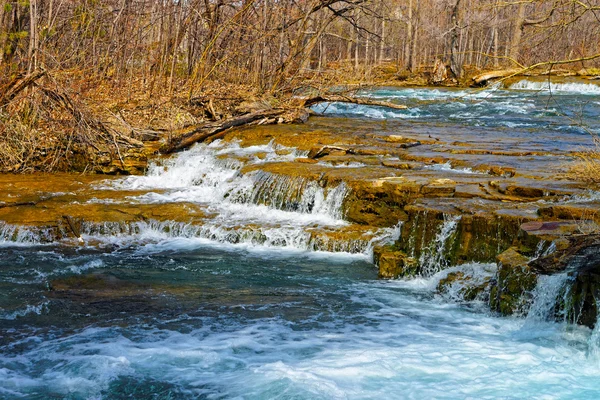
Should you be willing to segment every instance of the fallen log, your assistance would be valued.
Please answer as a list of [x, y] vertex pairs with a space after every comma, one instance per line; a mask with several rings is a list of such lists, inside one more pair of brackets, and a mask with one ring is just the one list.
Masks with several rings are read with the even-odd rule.
[[477, 75], [472, 78], [474, 84], [478, 86], [485, 85], [489, 81], [495, 79], [503, 78], [515, 75], [523, 71], [523, 69], [508, 69], [504, 70], [500, 70], [492, 71]]
[[355, 154], [354, 150], [350, 148], [345, 148], [331, 145], [327, 145], [320, 148], [315, 148], [311, 149], [311, 150], [307, 156], [307, 158], [312, 159], [318, 159], [326, 156], [334, 152], [342, 152], [346, 154]]
[[372, 100], [365, 98], [351, 97], [339, 95], [321, 95], [321, 96], [303, 99], [301, 107], [288, 109], [284, 108], [259, 110], [223, 120], [215, 122], [211, 122], [193, 126], [177, 132], [173, 132], [163, 145], [159, 148], [159, 152], [163, 154], [168, 154], [182, 150], [198, 142], [211, 141], [223, 136], [225, 131], [231, 128], [252, 124], [257, 124], [262, 125], [279, 123], [283, 122], [288, 123], [298, 123], [305, 122], [308, 118], [309, 112], [307, 108], [320, 102], [342, 102], [399, 109], [406, 109], [406, 106], [383, 101]]
[[28, 87], [32, 85], [47, 73], [44, 70], [40, 69], [32, 72], [32, 73], [25, 76], [20, 76], [14, 79], [5, 86], [0, 89], [0, 107], [7, 105], [11, 101], [22, 91]]
[[160, 147], [159, 152], [163, 154], [169, 154], [186, 148], [197, 142], [203, 141], [228, 129], [249, 124], [253, 122], [271, 118], [278, 116], [286, 112], [286, 109], [271, 109], [269, 110], [262, 110], [227, 119], [217, 122], [198, 125], [176, 133], [172, 136]]
[[316, 104], [324, 102], [337, 102], [350, 103], [354, 104], [372, 106], [383, 107], [401, 110], [407, 109], [406, 105], [397, 104], [385, 101], [371, 100], [373, 99], [358, 97], [352, 97], [340, 95], [319, 95], [319, 96], [308, 98], [303, 98], [303, 107], [309, 107]]

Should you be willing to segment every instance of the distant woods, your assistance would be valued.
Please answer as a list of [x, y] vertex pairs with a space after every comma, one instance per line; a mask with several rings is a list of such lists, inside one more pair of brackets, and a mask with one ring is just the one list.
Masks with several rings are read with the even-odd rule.
[[397, 71], [415, 72], [440, 60], [450, 66], [454, 75], [463, 75], [462, 71], [519, 67], [547, 61], [583, 60], [571, 66], [579, 69], [597, 67], [596, 55], [600, 53], [600, 0], [299, 0], [0, 0], [0, 69], [3, 77], [34, 71], [39, 68], [51, 71], [79, 70], [91, 78], [120, 83], [141, 79], [149, 92], [169, 90], [185, 81], [191, 92], [200, 90], [207, 80], [249, 85], [266, 92], [292, 89], [295, 82], [309, 74], [342, 70], [355, 77], [369, 78], [375, 67], [385, 64], [393, 66]]

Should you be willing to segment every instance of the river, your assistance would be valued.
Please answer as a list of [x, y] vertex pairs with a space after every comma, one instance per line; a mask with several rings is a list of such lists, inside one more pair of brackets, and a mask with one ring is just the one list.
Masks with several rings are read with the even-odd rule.
[[[343, 182], [324, 188], [309, 180], [294, 181], [268, 176], [258, 170], [240, 174], [246, 168], [303, 158], [307, 152], [272, 142], [253, 146], [219, 141], [192, 149], [153, 165], [145, 176], [111, 179], [92, 183], [105, 196], [88, 198], [88, 203], [112, 204], [111, 192], [130, 192], [125, 201], [132, 204], [196, 203], [203, 209], [203, 223], [140, 221], [125, 228], [117, 223], [83, 226], [80, 243], [67, 240], [47, 243], [39, 234], [2, 225], [0, 239], [0, 398], [57, 399], [188, 399], [356, 399], [393, 398], [480, 399], [485, 398], [596, 399], [600, 394], [599, 333], [588, 328], [546, 319], [548, 311], [568, 277], [540, 277], [529, 314], [504, 318], [491, 313], [483, 300], [465, 301], [457, 291], [441, 294], [435, 289], [448, 270], [408, 279], [379, 280], [371, 259], [373, 244], [393, 240], [399, 233], [396, 226], [364, 232], [346, 220], [342, 205], [349, 190]], [[328, 116], [316, 118], [305, 129], [355, 129], [393, 133], [400, 130], [415, 137], [444, 136], [493, 148], [533, 149], [564, 157], [591, 142], [589, 131], [599, 130], [600, 87], [581, 82], [553, 83], [526, 81], [493, 90], [379, 89], [365, 94], [408, 104], [408, 111], [394, 111], [336, 104], [317, 107]], [[527, 162], [533, 174], [552, 175], [556, 157], [529, 157], [505, 162], [518, 167]], [[493, 276], [495, 264], [468, 263], [454, 268], [477, 278]], [[441, 164], [433, 169], [476, 175], [472, 168]], [[365, 167], [349, 163], [336, 166], [351, 170]], [[353, 231], [351, 242], [337, 232]]]

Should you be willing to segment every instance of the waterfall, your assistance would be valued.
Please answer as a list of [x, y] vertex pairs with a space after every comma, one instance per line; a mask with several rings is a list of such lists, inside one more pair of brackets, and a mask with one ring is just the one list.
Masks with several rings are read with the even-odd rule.
[[569, 82], [563, 83], [558, 82], [538, 81], [522, 80], [513, 84], [508, 88], [514, 90], [532, 91], [551, 92], [556, 94], [569, 93], [575, 94], [596, 95], [600, 94], [600, 85], [592, 83]]
[[13, 245], [18, 244], [30, 246], [40, 244], [46, 241], [51, 235], [48, 230], [41, 230], [38, 232], [28, 228], [5, 223], [0, 220], [0, 246], [5, 245]]
[[430, 276], [448, 267], [446, 259], [446, 250], [448, 246], [453, 238], [453, 234], [456, 232], [461, 216], [451, 216], [444, 214], [444, 221], [434, 239], [427, 247], [422, 248], [419, 260], [422, 275], [426, 276]]
[[[246, 247], [286, 248], [295, 250], [358, 254], [367, 257], [371, 255], [374, 244], [396, 235], [396, 229], [366, 229], [359, 225], [352, 225], [344, 220], [343, 203], [350, 190], [346, 184], [327, 185], [317, 179], [276, 173], [277, 168], [261, 168], [264, 163], [286, 163], [306, 154], [294, 149], [276, 145], [272, 142], [266, 145], [242, 147], [237, 143], [225, 143], [217, 141], [208, 145], [200, 144], [169, 159], [158, 160], [152, 164], [145, 176], [132, 176], [99, 184], [95, 189], [104, 190], [137, 191], [123, 200], [130, 204], [154, 204], [195, 203], [202, 212], [203, 217], [196, 215], [194, 223], [186, 223], [185, 211], [176, 217], [177, 221], [159, 221], [155, 220], [94, 222], [82, 220], [80, 228], [81, 238], [86, 245], [121, 245], [154, 243], [177, 238], [206, 241]], [[0, 243], [37, 243], [43, 240], [43, 234], [4, 224], [0, 228]], [[100, 199], [93, 198], [89, 203], [117, 204], [109, 195]], [[74, 240], [62, 232], [66, 242]], [[58, 239], [55, 231], [50, 241]]]
[[566, 272], [552, 275], [542, 275], [538, 276], [538, 282], [532, 294], [532, 303], [526, 318], [528, 322], [536, 322], [553, 320], [558, 313], [566, 311], [558, 309], [561, 305], [558, 301], [562, 294], [563, 303], [566, 303], [566, 296], [568, 296], [568, 291], [563, 290], [571, 278]]

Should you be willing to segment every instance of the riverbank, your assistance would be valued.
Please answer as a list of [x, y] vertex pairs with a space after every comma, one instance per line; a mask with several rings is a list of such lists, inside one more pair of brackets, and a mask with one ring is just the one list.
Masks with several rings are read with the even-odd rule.
[[[405, 110], [388, 110], [359, 105], [323, 104], [315, 109], [330, 116], [312, 118], [304, 125], [253, 126], [225, 132], [219, 141], [203, 144], [169, 158], [156, 158], [145, 176], [128, 178], [60, 175], [3, 176], [4, 195], [0, 216], [4, 223], [2, 237], [6, 243], [81, 245], [112, 249], [113, 242], [121, 237], [144, 241], [144, 237], [199, 238], [235, 246], [294, 249], [301, 251], [357, 254], [375, 262], [380, 278], [411, 278], [432, 275], [447, 268], [473, 263], [498, 263], [494, 273], [481, 280], [463, 272], [448, 275], [438, 290], [443, 293], [458, 285], [462, 297], [484, 301], [491, 310], [504, 314], [527, 314], [538, 272], [528, 267], [528, 261], [560, 247], [566, 236], [595, 232], [600, 224], [598, 187], [569, 178], [568, 171], [581, 148], [589, 145], [592, 139], [576, 126], [566, 129], [553, 122], [561, 117], [549, 111], [539, 93], [539, 82], [529, 80], [534, 98], [519, 90], [493, 92], [429, 89], [383, 89], [370, 93], [373, 98], [391, 98], [415, 104]], [[571, 318], [590, 327], [595, 324], [594, 302], [588, 299], [576, 306], [588, 310]], [[569, 82], [552, 88], [573, 102]], [[487, 117], [500, 113], [506, 117], [501, 120]], [[538, 130], [526, 124], [548, 124]], [[426, 115], [430, 122], [417, 122]], [[447, 114], [456, 120], [448, 123]]]
[[[331, 92], [332, 82], [335, 82], [335, 93], [344, 93], [350, 99], [372, 87], [424, 87], [432, 84], [431, 72], [426, 67], [415, 73], [406, 73], [389, 64], [374, 68], [372, 75], [355, 78], [352, 70], [344, 75], [338, 71], [306, 77], [306, 86], [291, 92], [266, 94], [248, 86], [207, 83], [200, 91], [181, 85], [162, 89], [140, 79], [112, 83], [101, 80], [92, 80], [73, 71], [50, 76], [48, 72], [41, 70], [16, 78], [6, 86], [7, 90], [1, 97], [4, 112], [0, 119], [1, 128], [5, 133], [0, 152], [0, 172], [11, 173], [54, 172], [74, 172], [112, 174], [141, 174], [154, 156], [174, 138], [202, 129], [212, 130], [215, 125], [224, 124], [226, 128], [230, 120], [242, 119], [241, 124], [300, 123], [308, 118], [302, 101], [294, 93], [313, 93], [318, 96]], [[555, 80], [585, 82], [595, 77], [594, 70], [577, 72], [555, 71]], [[473, 85], [472, 76], [480, 75], [479, 71], [470, 71], [461, 82], [447, 78], [435, 87], [467, 87]], [[530, 71], [523, 75], [542, 84], [551, 77], [538, 71]], [[506, 88], [521, 79], [517, 76], [505, 80]], [[243, 116], [257, 112], [265, 114], [246, 121]], [[280, 113], [272, 116], [274, 110]]]
[[[593, 399], [598, 387], [597, 263], [600, 187], [569, 174], [580, 150], [594, 145], [587, 129], [598, 130], [598, 87], [577, 82], [551, 83], [523, 80], [506, 89], [378, 88], [362, 94], [373, 100], [406, 104], [406, 108], [382, 108], [363, 104], [321, 103], [313, 106], [314, 115], [303, 124], [258, 124], [220, 132], [219, 137], [167, 156], [152, 156], [141, 175], [44, 173], [0, 175], [0, 387], [0, 395], [85, 398], [146, 397], [287, 397], [309, 398], [384, 397], [393, 391], [431, 397], [503, 396], [514, 391], [532, 397], [544, 394]], [[568, 379], [555, 381], [557, 371]], [[579, 115], [581, 124], [568, 123]]]

